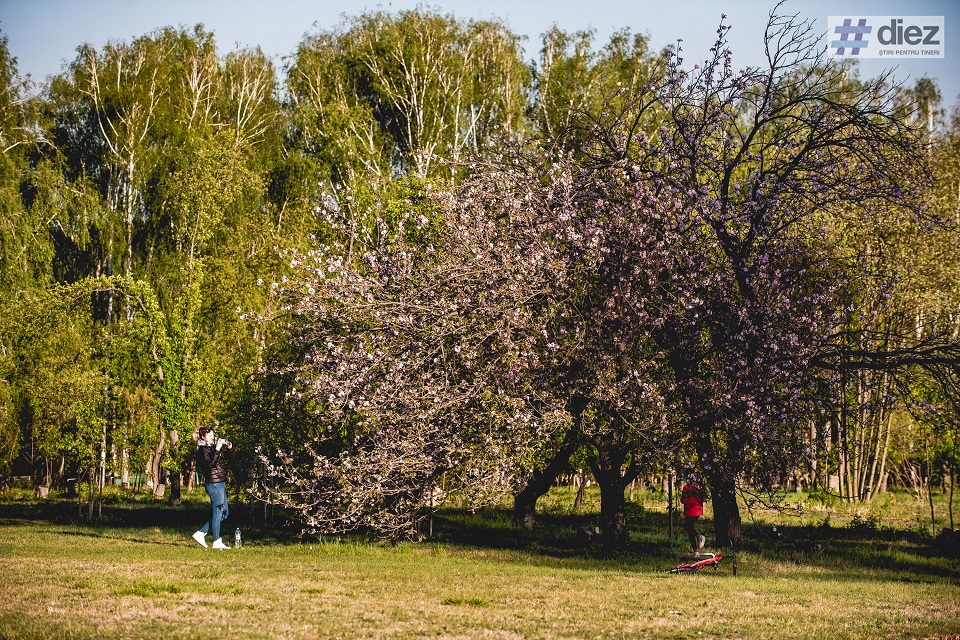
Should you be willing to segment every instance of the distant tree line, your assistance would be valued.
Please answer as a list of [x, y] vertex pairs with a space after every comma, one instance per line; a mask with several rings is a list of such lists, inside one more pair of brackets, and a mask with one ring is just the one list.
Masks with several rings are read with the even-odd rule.
[[0, 284], [0, 484], [26, 474], [39, 487], [143, 481], [176, 501], [193, 480], [191, 435], [200, 424], [217, 424], [237, 445], [238, 484], [299, 514], [306, 529], [331, 532], [367, 528], [392, 536], [416, 535], [418, 520], [455, 490], [477, 505], [513, 494], [517, 525], [534, 526], [536, 501], [570, 465], [588, 467], [601, 488], [603, 541], [611, 549], [626, 543], [625, 488], [639, 477], [694, 473], [711, 487], [718, 543], [740, 542], [739, 494], [772, 495], [799, 484], [866, 502], [893, 483], [926, 500], [937, 487], [952, 491], [957, 468], [957, 379], [960, 356], [957, 227], [960, 223], [960, 115], [945, 115], [936, 85], [924, 77], [908, 88], [858, 76], [854, 65], [824, 59], [809, 25], [771, 14], [766, 34], [768, 66], [735, 70], [722, 20], [708, 60], [684, 64], [680, 45], [650, 52], [646, 38], [623, 29], [598, 48], [592, 32], [542, 34], [537, 60], [524, 61], [520, 39], [503, 24], [420, 11], [365, 13], [307, 35], [280, 74], [257, 47], [218, 54], [213, 32], [168, 27], [98, 50], [83, 44], [70, 64], [37, 88], [20, 77], [4, 37], [0, 42]]

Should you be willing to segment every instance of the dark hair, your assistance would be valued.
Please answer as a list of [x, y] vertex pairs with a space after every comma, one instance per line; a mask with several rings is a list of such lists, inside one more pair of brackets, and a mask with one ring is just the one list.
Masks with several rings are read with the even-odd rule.
[[202, 426], [198, 428], [198, 433], [200, 440], [204, 439], [207, 433], [213, 431], [213, 428], [208, 426]]

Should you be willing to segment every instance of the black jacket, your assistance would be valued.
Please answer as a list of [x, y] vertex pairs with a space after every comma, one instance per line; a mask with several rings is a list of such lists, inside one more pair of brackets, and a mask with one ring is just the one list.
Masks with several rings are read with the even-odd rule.
[[196, 458], [197, 469], [204, 477], [207, 484], [225, 482], [227, 474], [226, 467], [226, 459], [228, 448], [225, 446], [218, 451], [215, 446], [210, 446], [202, 443], [197, 447]]

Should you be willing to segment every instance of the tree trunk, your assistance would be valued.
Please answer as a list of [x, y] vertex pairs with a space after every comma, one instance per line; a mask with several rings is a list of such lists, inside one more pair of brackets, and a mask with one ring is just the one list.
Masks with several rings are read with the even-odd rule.
[[540, 491], [541, 484], [535, 476], [514, 498], [513, 523], [515, 527], [531, 530], [534, 528], [536, 517], [536, 503], [538, 498], [546, 492], [546, 490]]
[[571, 456], [579, 444], [578, 435], [575, 429], [570, 429], [566, 435], [555, 455], [543, 469], [535, 471], [525, 487], [514, 496], [514, 526], [529, 530], [533, 529], [536, 519], [536, 501], [543, 495], [547, 493], [558, 475], [562, 472], [568, 463]]
[[87, 508], [87, 517], [88, 521], [92, 521], [94, 516], [94, 506], [96, 495], [96, 466], [89, 466], [87, 469], [88, 495]]
[[884, 444], [882, 445], [882, 449], [878, 449], [878, 455], [880, 459], [880, 464], [875, 487], [871, 488], [871, 493], [869, 497], [869, 502], [872, 502], [876, 495], [886, 491], [886, 464], [890, 447], [893, 419], [893, 410], [888, 413], [886, 432]]
[[625, 548], [628, 538], [625, 510], [625, 492], [626, 484], [617, 469], [615, 474], [607, 474], [604, 480], [598, 479], [601, 491], [601, 512], [600, 516], [601, 542], [603, 549], [608, 552], [613, 552]]
[[[171, 489], [170, 502], [178, 505], [182, 497], [181, 493], [183, 468], [175, 468], [170, 470], [170, 478]], [[175, 458], [179, 458], [179, 432], [175, 429], [171, 429], [168, 433], [171, 449], [174, 454]], [[186, 467], [185, 463], [180, 467]]]
[[737, 501], [735, 484], [732, 480], [721, 477], [718, 473], [716, 477], [709, 477], [714, 515], [714, 532], [717, 545], [723, 547], [739, 548], [741, 544], [741, 518]]
[[713, 415], [706, 411], [697, 411], [695, 404], [691, 415], [706, 416], [698, 420], [691, 420], [691, 432], [697, 434], [696, 441], [697, 453], [702, 465], [702, 471], [707, 480], [712, 499], [714, 515], [714, 531], [716, 544], [721, 547], [739, 548], [741, 541], [741, 518], [737, 501], [735, 475], [727, 469], [722, 468], [730, 462], [708, 464], [711, 460], [740, 460], [742, 452], [734, 439], [727, 434], [725, 450], [718, 450], [712, 438], [716, 421]]
[[150, 460], [149, 472], [153, 482], [153, 488], [155, 492], [157, 487], [161, 482], [161, 464], [162, 456], [166, 443], [166, 434], [161, 429], [159, 441], [154, 453]]
[[667, 497], [668, 529], [668, 541], [672, 543], [674, 538], [674, 493], [673, 488], [674, 482], [672, 473], [669, 473], [667, 479]]
[[637, 476], [634, 464], [624, 473], [624, 465], [629, 453], [626, 449], [614, 446], [597, 446], [598, 453], [596, 461], [591, 464], [595, 478], [600, 486], [601, 496], [600, 522], [601, 534], [601, 545], [606, 552], [614, 552], [625, 548], [628, 539], [625, 510], [625, 490], [630, 481]]
[[121, 485], [125, 488], [130, 488], [130, 473], [129, 450], [125, 445], [121, 452]]
[[930, 461], [930, 447], [929, 441], [925, 443], [926, 451], [926, 485], [929, 505], [931, 518], [931, 532], [932, 536], [936, 537], [936, 526], [933, 493], [933, 482], [932, 467]]
[[577, 473], [577, 488], [578, 488], [573, 507], [573, 512], [578, 513], [582, 507], [585, 495], [585, 489], [587, 481], [585, 470], [581, 468]]
[[950, 486], [948, 503], [949, 519], [951, 530], [956, 531], [954, 524], [953, 505], [955, 476], [956, 472], [956, 468], [952, 465], [950, 475]]
[[182, 493], [181, 489], [182, 485], [182, 474], [177, 470], [175, 471], [171, 471], [170, 476], [171, 491], [170, 496], [170, 500], [171, 504], [179, 504], [182, 497]]
[[192, 457], [188, 457], [184, 467], [184, 474], [187, 479], [187, 484], [186, 489], [188, 493], [194, 489], [195, 483], [195, 459]]

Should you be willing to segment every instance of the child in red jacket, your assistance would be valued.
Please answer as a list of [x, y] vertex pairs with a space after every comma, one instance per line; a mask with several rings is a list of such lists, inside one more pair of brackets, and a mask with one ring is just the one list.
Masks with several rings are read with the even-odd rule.
[[705, 537], [696, 532], [696, 522], [702, 516], [705, 493], [695, 479], [691, 478], [683, 488], [681, 494], [681, 502], [684, 506], [684, 529], [688, 535], [692, 553], [696, 553], [705, 545]]

